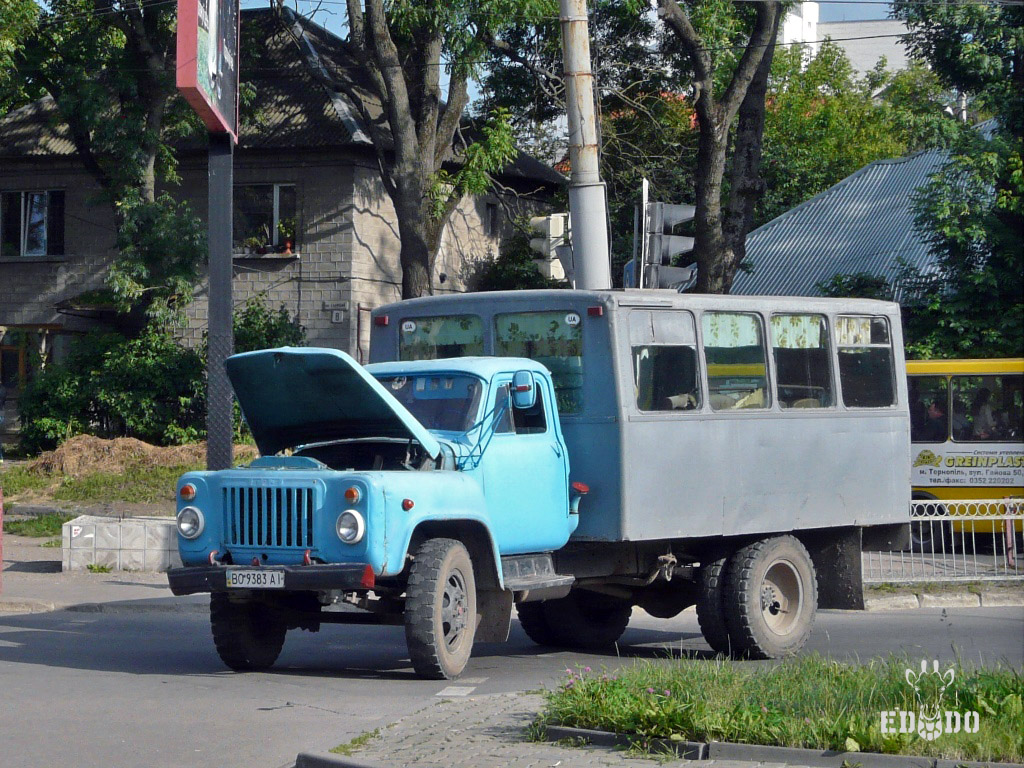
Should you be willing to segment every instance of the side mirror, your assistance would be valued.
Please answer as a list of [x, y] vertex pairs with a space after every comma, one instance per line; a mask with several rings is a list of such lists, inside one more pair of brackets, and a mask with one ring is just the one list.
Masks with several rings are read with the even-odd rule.
[[525, 370], [519, 370], [514, 375], [512, 386], [512, 403], [514, 408], [520, 410], [524, 410], [532, 408], [536, 404], [537, 395], [534, 377], [531, 371]]

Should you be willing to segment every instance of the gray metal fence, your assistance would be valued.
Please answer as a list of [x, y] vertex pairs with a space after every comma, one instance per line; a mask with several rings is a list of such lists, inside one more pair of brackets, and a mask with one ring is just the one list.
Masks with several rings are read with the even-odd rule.
[[904, 551], [866, 552], [862, 555], [864, 583], [910, 582], [1024, 580], [1024, 546], [1022, 542], [1022, 527], [1024, 523], [1024, 497], [1000, 500], [912, 501], [909, 519], [910, 543]]

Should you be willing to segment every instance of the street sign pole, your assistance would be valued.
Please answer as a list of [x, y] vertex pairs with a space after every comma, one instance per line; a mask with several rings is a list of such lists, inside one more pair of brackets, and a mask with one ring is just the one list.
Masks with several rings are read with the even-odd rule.
[[176, 81], [178, 89], [203, 121], [209, 131], [208, 180], [209, 192], [208, 221], [209, 274], [208, 299], [207, 420], [207, 470], [227, 469], [232, 465], [233, 435], [232, 392], [226, 375], [225, 362], [233, 350], [232, 306], [232, 245], [233, 147], [237, 139], [238, 107], [239, 0], [178, 0], [177, 64]]
[[211, 133], [208, 164], [209, 204], [208, 212], [209, 288], [207, 386], [207, 470], [229, 469], [233, 462], [233, 434], [232, 391], [226, 374], [225, 361], [233, 352], [232, 306], [232, 203], [233, 181], [233, 139], [229, 134]]

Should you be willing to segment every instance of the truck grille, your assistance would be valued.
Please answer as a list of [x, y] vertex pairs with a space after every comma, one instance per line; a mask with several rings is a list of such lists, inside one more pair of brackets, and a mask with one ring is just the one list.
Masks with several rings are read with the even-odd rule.
[[309, 548], [313, 546], [313, 520], [315, 505], [315, 489], [311, 487], [224, 487], [223, 492], [223, 506], [227, 515], [226, 525], [229, 545], [245, 546]]

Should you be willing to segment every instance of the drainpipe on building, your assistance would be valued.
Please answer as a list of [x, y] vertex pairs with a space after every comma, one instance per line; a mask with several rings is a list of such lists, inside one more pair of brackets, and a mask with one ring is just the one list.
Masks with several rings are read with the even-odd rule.
[[580, 289], [610, 289], [612, 284], [609, 252], [606, 189], [600, 178], [597, 130], [586, 5], [586, 0], [560, 0], [565, 92], [567, 107], [569, 153], [571, 168], [569, 194], [575, 286]]

